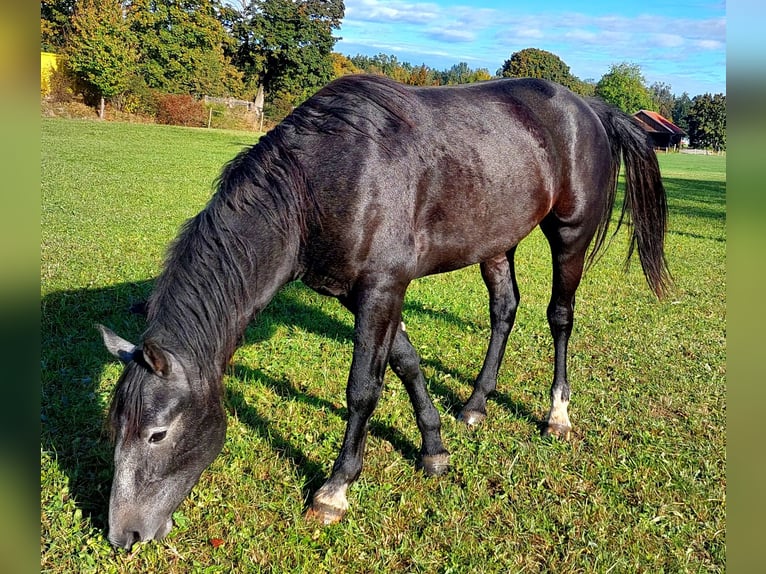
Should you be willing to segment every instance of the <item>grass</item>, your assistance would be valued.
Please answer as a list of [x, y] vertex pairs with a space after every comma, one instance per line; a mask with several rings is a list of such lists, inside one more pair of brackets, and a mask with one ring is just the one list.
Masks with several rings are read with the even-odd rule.
[[255, 138], [254, 134], [70, 120], [42, 119], [42, 224], [41, 571], [46, 572], [649, 572], [716, 572], [725, 570], [725, 351], [725, 157], [659, 155], [671, 206], [667, 254], [677, 284], [669, 299], [657, 303], [644, 283], [637, 261], [623, 274], [627, 235], [623, 230], [580, 286], [570, 359], [572, 438], [567, 444], [540, 438], [538, 425], [547, 411], [553, 352], [546, 320], [550, 258], [542, 234], [535, 232], [518, 247], [517, 265], [522, 301], [487, 421], [471, 431], [454, 420], [482, 363], [489, 327], [485, 290], [476, 267], [415, 282], [408, 293], [404, 313], [411, 338], [421, 354], [427, 383], [443, 419], [443, 436], [452, 456], [452, 471], [440, 478], [427, 478], [413, 468], [420, 441], [405, 391], [389, 371], [383, 397], [373, 419], [362, 478], [349, 490], [351, 509], [342, 523], [322, 529], [302, 519], [305, 502], [328, 474], [344, 434], [344, 389], [351, 352], [352, 317], [335, 302], [296, 284], [286, 287], [250, 327], [225, 379], [229, 427], [225, 448], [175, 514], [175, 528], [165, 541], [140, 545], [130, 554], [114, 551], [105, 539], [112, 453], [102, 429], [105, 408], [121, 367], [103, 349], [92, 323], [103, 322], [134, 341], [140, 337], [142, 322], [127, 311], [130, 304], [145, 297], [180, 223], [203, 207], [222, 164]]

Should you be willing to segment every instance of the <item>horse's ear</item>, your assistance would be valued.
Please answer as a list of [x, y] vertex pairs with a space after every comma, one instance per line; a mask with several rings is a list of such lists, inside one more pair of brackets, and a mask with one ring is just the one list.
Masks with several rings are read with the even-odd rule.
[[171, 372], [170, 363], [164, 351], [158, 346], [149, 341], [145, 341], [143, 346], [142, 353], [145, 361], [156, 374], [162, 377], [167, 377]]
[[136, 346], [124, 339], [120, 337], [115, 333], [103, 325], [97, 324], [96, 327], [101, 333], [103, 341], [107, 349], [111, 354], [119, 359], [126, 364], [132, 360], [136, 350]]

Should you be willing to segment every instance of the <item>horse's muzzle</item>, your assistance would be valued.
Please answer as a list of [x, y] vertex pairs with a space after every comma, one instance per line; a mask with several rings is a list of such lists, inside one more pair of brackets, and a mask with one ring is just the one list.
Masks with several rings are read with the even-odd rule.
[[152, 533], [152, 528], [137, 524], [125, 526], [116, 530], [110, 528], [108, 539], [113, 546], [130, 551], [134, 544], [138, 542], [143, 542], [151, 540], [161, 540], [169, 533], [173, 525], [172, 518], [169, 517], [164, 523]]

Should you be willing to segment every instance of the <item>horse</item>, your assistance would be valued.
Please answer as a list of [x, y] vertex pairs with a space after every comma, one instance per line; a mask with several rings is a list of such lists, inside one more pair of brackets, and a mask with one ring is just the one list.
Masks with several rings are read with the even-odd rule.
[[247, 325], [286, 283], [297, 280], [337, 300], [354, 314], [353, 352], [346, 391], [348, 417], [343, 441], [330, 475], [313, 496], [305, 516], [326, 525], [340, 521], [348, 509], [347, 489], [361, 474], [369, 420], [380, 397], [385, 370], [389, 364], [408, 392], [422, 440], [417, 464], [428, 475], [441, 475], [449, 469], [449, 453], [442, 442], [440, 417], [428, 393], [419, 358], [402, 324], [403, 298], [410, 282], [425, 275], [447, 272], [478, 263], [489, 293], [491, 332], [485, 362], [459, 418], [471, 426], [483, 421], [519, 302], [513, 255], [519, 242], [538, 225], [549, 242], [552, 255], [552, 289], [547, 315], [554, 346], [554, 370], [544, 434], [567, 439], [572, 427], [568, 414], [567, 347], [573, 325], [575, 294], [583, 273], [605, 246], [622, 161], [625, 167], [625, 195], [617, 227], [630, 222], [632, 230], [626, 263], [636, 250], [649, 288], [660, 298], [672, 283], [664, 252], [668, 207], [656, 155], [645, 131], [628, 115], [597, 99], [586, 99], [557, 84], [538, 79], [502, 79], [451, 87], [411, 87], [380, 77], [357, 74], [327, 84], [251, 147], [245, 148], [222, 168], [213, 196], [201, 212], [186, 222], [171, 245], [146, 306], [146, 328], [138, 345], [99, 325], [106, 349], [126, 364], [111, 397], [107, 419], [114, 443], [114, 474], [109, 503], [108, 538], [115, 547], [130, 549], [135, 542], [164, 538], [172, 528], [172, 515], [222, 448], [226, 431], [222, 377]]

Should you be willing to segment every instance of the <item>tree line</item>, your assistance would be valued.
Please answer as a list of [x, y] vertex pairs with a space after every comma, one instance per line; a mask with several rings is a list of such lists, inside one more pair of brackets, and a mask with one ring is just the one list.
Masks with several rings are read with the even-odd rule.
[[674, 95], [670, 86], [661, 82], [648, 85], [637, 63], [616, 63], [598, 80], [576, 78], [561, 58], [544, 50], [528, 48], [513, 53], [494, 74], [485, 68], [471, 69], [464, 61], [444, 70], [399, 61], [396, 56], [386, 55], [349, 57], [333, 51], [345, 9], [343, 0], [241, 0], [236, 6], [219, 0], [41, 0], [41, 50], [58, 53], [69, 81], [68, 91], [81, 93], [87, 102], [103, 109], [106, 102], [118, 110], [156, 116], [158, 94], [198, 98], [204, 95], [254, 100], [260, 86], [265, 91], [268, 110], [275, 121], [334, 78], [351, 73], [378, 73], [411, 85], [444, 85], [468, 83], [500, 77], [535, 77], [557, 81], [583, 96], [598, 96], [631, 114], [641, 109], [653, 110], [668, 118], [689, 134], [691, 147], [725, 149], [725, 94]]

